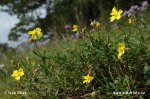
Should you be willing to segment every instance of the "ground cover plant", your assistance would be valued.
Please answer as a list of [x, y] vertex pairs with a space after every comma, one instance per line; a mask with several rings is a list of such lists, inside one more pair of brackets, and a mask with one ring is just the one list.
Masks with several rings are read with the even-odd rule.
[[[87, 99], [120, 98], [128, 98], [130, 99], [135, 98], [146, 99], [150, 98], [150, 34], [150, 19], [147, 17], [150, 17], [149, 10], [141, 13], [134, 13], [127, 16], [122, 17], [123, 11], [117, 7], [113, 7], [110, 15], [110, 19], [106, 17], [103, 21], [91, 20], [90, 28], [76, 24], [69, 31], [74, 35], [71, 37], [67, 35], [61, 40], [57, 40], [44, 46], [40, 47], [37, 46], [37, 41], [42, 38], [42, 30], [38, 27], [31, 31], [27, 31], [30, 36], [29, 42], [34, 43], [34, 50], [28, 50], [23, 53], [16, 52], [17, 56], [11, 56], [7, 63], [11, 68], [7, 71], [6, 75], [0, 75], [4, 78], [1, 79], [9, 86], [5, 87], [2, 87], [1, 93], [5, 93], [2, 91], [6, 91], [7, 95], [1, 94], [1, 97], [14, 98], [30, 98], [55, 99]], [[26, 93], [18, 94], [12, 93], [14, 90], [20, 90]]]

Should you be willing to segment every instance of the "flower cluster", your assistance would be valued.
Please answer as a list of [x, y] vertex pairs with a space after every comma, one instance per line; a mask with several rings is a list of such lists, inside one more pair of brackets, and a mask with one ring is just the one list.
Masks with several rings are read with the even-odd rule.
[[148, 1], [143, 1], [145, 2], [142, 2], [141, 6], [136, 6], [138, 5], [131, 6], [129, 10], [125, 11], [124, 12], [122, 15], [122, 16], [126, 16], [140, 12], [146, 10], [148, 7], [149, 6]]

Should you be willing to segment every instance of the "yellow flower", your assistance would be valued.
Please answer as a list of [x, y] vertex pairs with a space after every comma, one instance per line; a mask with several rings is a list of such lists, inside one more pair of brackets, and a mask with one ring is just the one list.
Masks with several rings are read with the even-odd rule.
[[100, 28], [100, 23], [98, 22], [96, 22], [95, 28], [98, 28], [96, 29]]
[[30, 41], [32, 40], [36, 40], [39, 36], [39, 38], [42, 37], [43, 33], [42, 33], [40, 28], [37, 28], [32, 31], [29, 31], [28, 34], [31, 35]]
[[98, 29], [100, 28], [100, 23], [94, 20], [94, 21], [90, 23], [92, 24], [90, 24], [93, 28]]
[[136, 16], [132, 15], [127, 16], [129, 17], [128, 22], [130, 24], [134, 24], [135, 18], [135, 17]]
[[79, 27], [77, 25], [73, 25], [73, 30], [71, 31], [77, 32]]
[[122, 56], [125, 52], [125, 47], [124, 43], [119, 43], [118, 48], [118, 58], [120, 61]]
[[16, 80], [20, 80], [20, 77], [24, 75], [24, 72], [22, 68], [18, 69], [20, 70], [14, 70], [12, 75], [10, 75], [16, 79]]
[[87, 75], [88, 76], [83, 76], [84, 81], [82, 82], [85, 83], [90, 83], [94, 78], [94, 77]]
[[119, 20], [121, 18], [121, 14], [124, 12], [121, 10], [117, 10], [115, 6], [112, 10], [110, 20], [112, 22], [116, 20]]
[[132, 23], [132, 19], [130, 17], [128, 20], [129, 25], [130, 24]]

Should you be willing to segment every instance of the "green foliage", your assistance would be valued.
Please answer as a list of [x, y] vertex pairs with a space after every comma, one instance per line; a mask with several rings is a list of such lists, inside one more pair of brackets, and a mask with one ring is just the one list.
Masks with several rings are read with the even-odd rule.
[[[73, 98], [78, 99], [83, 98], [91, 98], [95, 99], [104, 98], [130, 98], [128, 99], [136, 98], [147, 99], [149, 98], [150, 78], [150, 38], [149, 34], [150, 30], [149, 25], [150, 19], [147, 18], [150, 16], [150, 14], [146, 12], [135, 15], [136, 21], [132, 24], [127, 24], [127, 17], [123, 18], [117, 23], [110, 24], [107, 22], [102, 22], [99, 29], [91, 28], [93, 29], [84, 28], [80, 27], [78, 31], [79, 36], [79, 40], [73, 40], [69, 37], [64, 37], [64, 39], [52, 42], [42, 47], [38, 47], [35, 41], [35, 48], [31, 51], [27, 50], [26, 52], [16, 55], [13, 59], [14, 61], [10, 64], [9, 62], [10, 69], [8, 73], [6, 73], [6, 77], [3, 81], [11, 81], [11, 85], [9, 82], [6, 89], [10, 90], [12, 84], [14, 90], [22, 90], [27, 92], [27, 95], [19, 95], [18, 98], [26, 98], [30, 97], [35, 98], [57, 99], [68, 98]], [[15, 81], [15, 79], [9, 77], [13, 70], [20, 68], [22, 67], [25, 74], [21, 77], [20, 81]], [[125, 52], [122, 56], [122, 60], [118, 60], [118, 43], [125, 43]], [[83, 84], [83, 76], [86, 76], [88, 74], [95, 78], [88, 84]], [[123, 94], [123, 92], [145, 92], [145, 94], [127, 94]], [[116, 92], [122, 92], [122, 94], [113, 94]]]
[[[147, 25], [147, 18], [143, 19], [145, 17], [149, 16], [149, 14], [140, 14], [136, 17], [136, 21], [134, 24], [130, 24], [126, 23], [126, 17], [116, 24], [119, 26], [115, 29], [113, 25], [110, 25], [109, 30], [107, 25], [103, 24], [103, 28], [102, 26], [101, 29], [94, 29], [92, 31], [85, 29], [86, 32], [80, 31], [80, 39], [73, 41], [68, 37], [62, 40], [53, 42], [49, 44], [44, 47], [39, 48], [35, 46], [33, 53], [31, 52], [22, 56], [25, 56], [16, 60], [19, 60], [16, 62], [18, 67], [22, 67], [25, 73], [25, 75], [21, 78], [20, 82], [13, 81], [13, 83], [19, 84], [19, 89], [27, 91], [28, 95], [23, 97], [40, 97], [52, 99], [53, 98], [100, 98], [148, 98], [149, 87], [150, 81], [149, 77], [150, 55], [149, 51], [150, 51], [149, 43], [150, 43], [148, 34], [150, 30]], [[125, 53], [122, 57], [122, 61], [118, 60], [117, 55], [117, 47], [119, 42], [124, 42], [126, 48]], [[83, 84], [83, 76], [89, 74], [94, 77], [93, 81], [88, 84]], [[114, 92], [128, 92], [145, 92], [145, 94], [114, 94]], [[12, 64], [13, 67], [17, 65]]]

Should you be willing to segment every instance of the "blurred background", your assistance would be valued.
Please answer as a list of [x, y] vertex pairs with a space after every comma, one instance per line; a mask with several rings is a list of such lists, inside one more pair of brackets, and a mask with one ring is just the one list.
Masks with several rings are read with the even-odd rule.
[[51, 39], [55, 38], [60, 39], [65, 35], [71, 35], [70, 32], [66, 32], [66, 29], [71, 29], [73, 24], [77, 24], [81, 26], [85, 26], [89, 28], [90, 20], [94, 20], [94, 19], [103, 21], [105, 20], [109, 20], [110, 13], [113, 6], [116, 6], [121, 9], [125, 10], [129, 10], [130, 7], [134, 5], [141, 6], [141, 5], [144, 0], [0, 0], [0, 43], [5, 46], [7, 45], [10, 47], [16, 47], [20, 44], [27, 41], [28, 37], [27, 33], [28, 31], [33, 29], [36, 27], [40, 27], [45, 35], [45, 37]]

